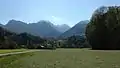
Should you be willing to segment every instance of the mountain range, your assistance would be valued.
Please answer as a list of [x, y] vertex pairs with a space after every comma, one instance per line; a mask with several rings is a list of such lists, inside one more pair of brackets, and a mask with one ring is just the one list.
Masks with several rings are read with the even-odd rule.
[[88, 20], [79, 22], [79, 23], [72, 27], [72, 28], [66, 24], [59, 25], [55, 25], [50, 22], [51, 21], [42, 20], [36, 23], [32, 23], [28, 24], [24, 22], [15, 20], [9, 20], [11, 21], [7, 21], [9, 22], [5, 25], [0, 24], [0, 26], [4, 27], [5, 28], [10, 31], [18, 33], [21, 33], [26, 32], [36, 36], [45, 37], [65, 37], [63, 36], [68, 37], [74, 35], [79, 35], [84, 34], [85, 30], [85, 28], [87, 24], [89, 21]]

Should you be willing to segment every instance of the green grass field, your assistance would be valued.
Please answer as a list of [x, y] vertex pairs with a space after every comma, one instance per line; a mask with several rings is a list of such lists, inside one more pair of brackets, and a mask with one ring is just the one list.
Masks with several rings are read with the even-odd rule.
[[0, 57], [0, 68], [120, 68], [120, 52], [118, 51], [95, 51], [84, 49], [57, 49], [59, 50], [47, 51], [43, 51], [30, 53], [15, 55], [3, 57]]
[[0, 52], [0, 54], [7, 53], [15, 52], [19, 52], [26, 51], [26, 49], [1, 49]]

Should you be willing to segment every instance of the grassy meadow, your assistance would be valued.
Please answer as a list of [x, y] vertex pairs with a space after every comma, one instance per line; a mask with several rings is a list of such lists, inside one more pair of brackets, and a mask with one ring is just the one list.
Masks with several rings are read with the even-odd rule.
[[0, 54], [6, 53], [10, 53], [13, 52], [11, 53], [16, 52], [20, 52], [28, 50], [26, 49], [1, 49], [0, 52]]
[[95, 51], [86, 49], [58, 49], [56, 50], [50, 50], [35, 52], [23, 54], [14, 55], [10, 56], [0, 57], [0, 68], [120, 68], [120, 52], [118, 51], [97, 51], [99, 50]]

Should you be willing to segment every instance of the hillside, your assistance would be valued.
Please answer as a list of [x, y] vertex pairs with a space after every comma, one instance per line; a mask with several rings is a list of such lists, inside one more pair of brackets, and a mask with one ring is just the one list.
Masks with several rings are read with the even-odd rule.
[[60, 37], [68, 37], [74, 35], [84, 35], [86, 26], [89, 21], [87, 20], [83, 21], [81, 21], [74, 26], [70, 29], [62, 34]]

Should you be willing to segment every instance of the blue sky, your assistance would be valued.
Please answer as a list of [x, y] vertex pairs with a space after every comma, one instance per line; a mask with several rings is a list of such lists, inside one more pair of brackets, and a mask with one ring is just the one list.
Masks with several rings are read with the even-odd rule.
[[120, 0], [0, 0], [0, 23], [5, 24], [10, 20], [13, 19], [23, 21], [29, 23], [35, 23], [41, 20], [48, 20], [55, 24], [68, 24], [68, 25], [72, 26], [82, 20], [89, 20], [91, 16], [95, 9], [101, 6], [106, 5], [104, 6], [113, 5], [120, 5]]

